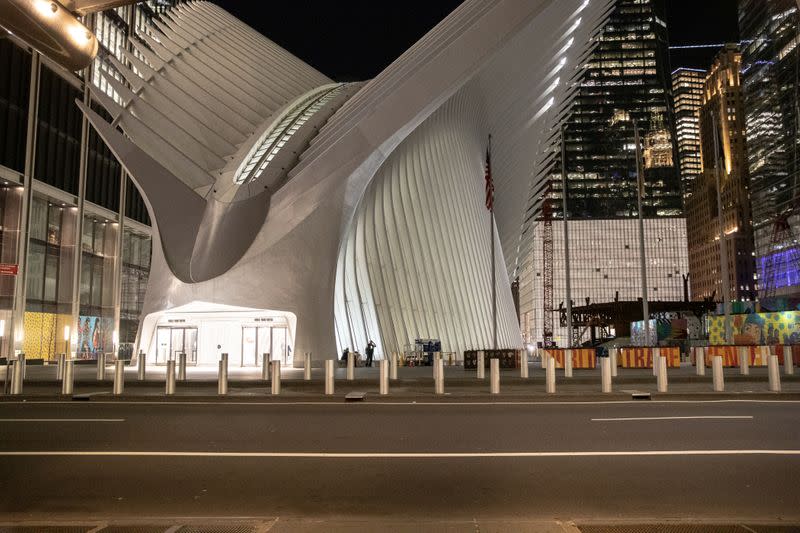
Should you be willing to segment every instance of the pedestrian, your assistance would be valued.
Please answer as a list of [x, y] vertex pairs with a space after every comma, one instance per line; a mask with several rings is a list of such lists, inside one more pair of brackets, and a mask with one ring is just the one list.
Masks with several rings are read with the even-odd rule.
[[341, 362], [346, 364], [347, 360], [348, 360], [349, 348], [350, 347], [347, 347], [343, 350], [341, 358]]
[[372, 340], [369, 340], [365, 351], [366, 355], [366, 362], [365, 366], [370, 367], [372, 366], [373, 357], [374, 353], [374, 349], [376, 345]]

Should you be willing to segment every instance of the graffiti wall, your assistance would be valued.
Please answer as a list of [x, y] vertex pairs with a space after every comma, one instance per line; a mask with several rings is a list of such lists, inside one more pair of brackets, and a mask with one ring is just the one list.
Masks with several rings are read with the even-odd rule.
[[[788, 311], [784, 312], [739, 314], [731, 317], [732, 323], [734, 344], [746, 344], [765, 345], [788, 344], [800, 343], [800, 311]], [[707, 318], [710, 344], [725, 344], [724, 335], [724, 316], [711, 316]]]

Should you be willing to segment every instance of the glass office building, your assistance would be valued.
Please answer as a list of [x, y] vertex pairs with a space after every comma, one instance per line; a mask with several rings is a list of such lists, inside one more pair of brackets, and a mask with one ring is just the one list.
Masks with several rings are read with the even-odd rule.
[[800, 76], [800, 15], [795, 0], [739, 0], [739, 27], [743, 42], [742, 59], [742, 82], [745, 102], [751, 201], [756, 253], [756, 265], [759, 282], [759, 295], [762, 300], [783, 296], [800, 296], [800, 252], [797, 239], [800, 234], [800, 217], [798, 213], [798, 180], [800, 176], [800, 141], [798, 135]]
[[[642, 208], [644, 214], [649, 298], [666, 301], [683, 300], [682, 275], [688, 274], [688, 265], [681, 181], [676, 154], [665, 4], [660, 0], [619, 0], [599, 38], [597, 46], [587, 60], [565, 131], [572, 284], [572, 299], [575, 306], [612, 301], [619, 290], [619, 298], [636, 300], [642, 293], [639, 275], [638, 219], [638, 194], [634, 123], [638, 126], [642, 149], [644, 189]], [[533, 252], [523, 259], [520, 270], [520, 316], [525, 342], [541, 342], [542, 316], [555, 311], [544, 309], [542, 277], [544, 271], [542, 214], [537, 212]], [[566, 300], [563, 256], [561, 159], [556, 155], [550, 178], [549, 202], [553, 220], [553, 306], [556, 310]], [[554, 313], [555, 341], [563, 346], [567, 338]]]
[[2, 357], [20, 350], [31, 360], [51, 360], [68, 350], [80, 358], [95, 358], [99, 352], [129, 354], [136, 335], [150, 268], [151, 227], [142, 198], [104, 143], [84, 120], [75, 100], [84, 100], [97, 112], [104, 113], [84, 88], [87, 79], [97, 86], [102, 82], [97, 72], [108, 67], [107, 57], [118, 56], [135, 21], [150, 17], [167, 6], [151, 2], [91, 15], [84, 22], [97, 33], [101, 51], [91, 68], [77, 74], [65, 70], [11, 35], [0, 39], [0, 124], [4, 133], [0, 138], [0, 260], [4, 267], [0, 276], [0, 325], [2, 329]]
[[676, 141], [683, 194], [685, 199], [691, 195], [691, 185], [693, 181], [702, 171], [702, 163], [700, 149], [700, 136], [699, 111], [702, 104], [703, 91], [706, 74], [704, 70], [685, 68], [678, 68], [672, 72], [672, 91], [676, 133]]

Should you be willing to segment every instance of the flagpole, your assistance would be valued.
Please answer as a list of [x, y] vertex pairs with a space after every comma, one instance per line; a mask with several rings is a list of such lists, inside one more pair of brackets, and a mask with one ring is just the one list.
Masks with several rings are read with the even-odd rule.
[[[496, 284], [495, 248], [494, 229], [494, 219], [493, 198], [494, 190], [491, 191], [492, 197], [490, 212], [490, 229], [491, 257], [491, 273], [492, 295], [493, 338], [493, 349], [497, 350], [497, 317]], [[488, 142], [489, 162], [490, 166], [491, 150], [491, 135], [490, 133]]]

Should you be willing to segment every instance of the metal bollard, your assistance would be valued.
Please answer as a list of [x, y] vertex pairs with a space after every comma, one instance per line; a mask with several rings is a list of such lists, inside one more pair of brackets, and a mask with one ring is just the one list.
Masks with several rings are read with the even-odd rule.
[[280, 361], [275, 360], [271, 362], [272, 369], [271, 374], [271, 395], [280, 395], [281, 387], [281, 370]]
[[19, 354], [14, 362], [12, 369], [12, 378], [10, 391], [12, 395], [18, 395], [22, 394], [24, 377], [24, 362], [25, 358], [24, 354]]
[[783, 347], [784, 361], [784, 369], [786, 375], [793, 375], [794, 373], [793, 358], [792, 345], [786, 345]]
[[658, 392], [663, 393], [667, 392], [668, 388], [667, 364], [667, 360], [665, 356], [659, 356], [658, 363], [657, 388]]
[[612, 393], [612, 374], [611, 376], [612, 364], [611, 357], [601, 357], [601, 387], [602, 393]]
[[186, 358], [186, 353], [179, 353], [178, 366], [178, 374], [177, 379], [180, 381], [186, 381], [187, 377], [186, 362], [187, 356]]
[[72, 395], [74, 388], [74, 360], [70, 359], [66, 359], [64, 363], [61, 394], [64, 395]]
[[547, 366], [547, 362], [548, 358], [546, 350], [543, 349], [540, 353], [540, 368], [545, 370]]
[[564, 352], [564, 373], [565, 377], [569, 378], [573, 378], [573, 371], [572, 350], [567, 348]]
[[222, 353], [220, 361], [218, 363], [218, 395], [227, 395], [228, 391], [228, 353]]
[[57, 380], [62, 380], [64, 376], [64, 365], [66, 358], [66, 354], [62, 353], [58, 354], [57, 361]]
[[355, 354], [351, 352], [348, 352], [347, 362], [346, 377], [347, 381], [353, 381], [355, 376]]
[[705, 376], [706, 356], [706, 347], [701, 346], [695, 348], [695, 356], [696, 374], [699, 376]]
[[398, 368], [397, 353], [392, 351], [391, 355], [390, 376], [390, 380], [398, 380]]
[[262, 353], [262, 367], [261, 378], [265, 381], [269, 379], [270, 359], [270, 353]]
[[556, 382], [555, 365], [555, 361], [552, 355], [546, 355], [547, 360], [546, 367], [546, 392], [549, 394], [554, 394], [556, 390]]
[[611, 377], [617, 377], [618, 373], [618, 348], [614, 347], [611, 351], [610, 355]]
[[444, 395], [444, 362], [440, 357], [438, 364], [438, 369], [437, 378], [436, 382], [437, 394]]
[[309, 382], [312, 378], [312, 365], [311, 352], [306, 352], [304, 355], [304, 380]]
[[499, 394], [500, 390], [500, 385], [499, 362], [500, 362], [498, 358], [491, 358], [490, 361], [490, 390], [491, 394]]
[[139, 381], [144, 381], [146, 378], [146, 354], [141, 350], [139, 354], [138, 365], [138, 377], [137, 375]]
[[778, 359], [777, 355], [769, 355], [768, 358], [769, 390], [773, 392], [781, 392], [781, 388]]
[[165, 391], [166, 395], [174, 395], [176, 386], [175, 373], [175, 360], [168, 360], [166, 363], [166, 382]]
[[97, 381], [103, 381], [105, 378], [105, 353], [98, 353], [96, 363], [96, 377]]
[[432, 375], [434, 380], [436, 380], [438, 375], [438, 368], [436, 362], [441, 358], [439, 352], [435, 352], [434, 351], [433, 356]]
[[379, 386], [379, 391], [380, 395], [388, 395], [389, 389], [389, 378], [388, 365], [389, 361], [384, 358], [379, 361], [379, 375], [380, 379]]
[[741, 346], [737, 348], [739, 362], [740, 375], [749, 375], [749, 348], [747, 347]]
[[723, 365], [722, 356], [718, 355], [713, 357], [712, 362], [712, 370], [713, 390], [716, 392], [720, 392], [724, 391], [724, 386]]
[[528, 354], [527, 350], [522, 350], [520, 357], [520, 377], [526, 380], [529, 376], [528, 359]]
[[652, 366], [653, 376], [658, 376], [658, 364], [660, 356], [660, 347], [654, 347], [651, 352], [652, 354]]
[[485, 379], [485, 355], [483, 350], [479, 350], [477, 354], [477, 379]]
[[336, 362], [335, 360], [327, 359], [325, 362], [325, 395], [334, 395], [334, 370]]
[[115, 363], [114, 373], [113, 394], [116, 395], [121, 395], [124, 389], [124, 361], [118, 359]]

